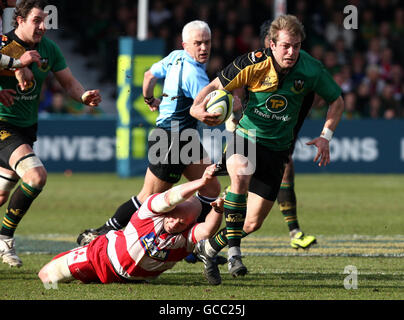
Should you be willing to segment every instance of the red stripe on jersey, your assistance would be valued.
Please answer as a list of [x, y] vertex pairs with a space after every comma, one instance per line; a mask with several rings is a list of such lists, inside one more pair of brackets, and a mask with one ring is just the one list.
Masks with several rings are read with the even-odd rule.
[[153, 195], [149, 198], [149, 199], [147, 203], [147, 206], [150, 212], [157, 214], [161, 214], [162, 213], [155, 212], [152, 210], [151, 203], [154, 198], [161, 193], [157, 193]]

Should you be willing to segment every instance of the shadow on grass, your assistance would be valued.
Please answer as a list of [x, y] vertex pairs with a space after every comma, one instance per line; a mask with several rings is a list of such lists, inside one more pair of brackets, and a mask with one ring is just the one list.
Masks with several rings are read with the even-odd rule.
[[[308, 289], [344, 289], [344, 280], [347, 275], [334, 273], [317, 274], [286, 273], [281, 275], [277, 274], [248, 274], [244, 277], [233, 278], [227, 273], [222, 275], [222, 287], [232, 287], [237, 286], [241, 288], [262, 289], [275, 288], [296, 288], [298, 287]], [[150, 283], [150, 285], [181, 286], [192, 286], [197, 287], [210, 286], [204, 278], [202, 274], [188, 273], [164, 274], [158, 279]], [[365, 289], [365, 288], [372, 289], [376, 287], [379, 289], [404, 289], [404, 281], [393, 275], [358, 275], [358, 281], [360, 288]], [[401, 283], [396, 282], [401, 280]]]

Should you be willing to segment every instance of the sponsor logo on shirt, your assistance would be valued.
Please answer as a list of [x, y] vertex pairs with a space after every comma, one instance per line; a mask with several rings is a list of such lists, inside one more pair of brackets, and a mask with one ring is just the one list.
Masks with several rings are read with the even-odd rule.
[[22, 90], [18, 84], [16, 86], [16, 90], [18, 93], [18, 94], [26, 96], [27, 95], [31, 94], [35, 89], [37, 85], [37, 83], [35, 79], [32, 81], [31, 81], [25, 89], [26, 90]]
[[161, 249], [158, 247], [158, 243], [156, 241], [156, 235], [152, 232], [140, 238], [140, 242], [142, 245], [146, 254], [151, 258], [163, 261], [167, 259], [169, 251], [167, 250]]
[[11, 133], [10, 133], [5, 130], [1, 130], [0, 133], [0, 140], [2, 141], [6, 139], [10, 136], [11, 136]]
[[288, 103], [287, 99], [283, 96], [278, 94], [274, 94], [267, 99], [265, 104], [267, 109], [270, 113], [279, 113], [283, 111], [287, 108]]

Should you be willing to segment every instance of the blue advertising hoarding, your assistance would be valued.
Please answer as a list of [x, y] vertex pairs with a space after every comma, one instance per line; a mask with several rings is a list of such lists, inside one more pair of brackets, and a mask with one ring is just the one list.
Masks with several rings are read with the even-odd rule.
[[38, 139], [34, 146], [34, 150], [44, 164], [48, 172], [63, 172], [70, 169], [74, 172], [116, 172], [116, 117], [79, 117], [62, 115], [58, 116], [40, 117], [38, 124]]
[[[341, 121], [330, 145], [331, 157], [331, 163], [325, 167], [319, 167], [313, 160], [316, 150], [315, 146], [306, 146], [306, 142], [318, 136], [325, 121], [317, 120], [306, 120], [301, 132], [294, 152], [295, 168], [297, 173], [404, 173], [404, 120], [359, 120]], [[123, 150], [117, 151], [116, 139], [117, 129], [117, 118], [113, 116], [109, 117], [67, 117], [51, 117], [39, 120], [38, 140], [34, 148], [49, 172], [62, 172], [66, 170], [71, 170], [75, 172], [116, 172], [119, 176], [117, 154]], [[132, 142], [133, 146], [132, 157], [136, 156], [136, 163], [132, 163], [130, 176], [143, 176], [147, 167], [147, 139], [148, 131], [152, 128], [144, 125], [133, 125], [132, 130]]]
[[318, 136], [322, 129], [324, 122], [320, 120], [306, 120], [298, 139], [293, 157], [295, 161], [296, 172], [331, 172], [358, 173], [404, 173], [404, 120], [344, 120], [340, 122], [333, 138], [330, 143], [330, 147], [331, 163], [325, 167], [320, 167], [312, 162], [317, 150], [314, 146], [307, 146], [306, 143]]
[[[306, 142], [318, 136], [323, 126], [324, 122], [320, 120], [306, 120], [301, 132], [294, 152], [295, 168], [297, 173], [404, 173], [404, 120], [361, 120], [341, 121], [330, 145], [331, 157], [331, 163], [325, 167], [319, 167], [313, 161], [316, 151], [315, 146], [307, 146]], [[116, 139], [117, 127], [117, 120], [116, 116], [104, 117], [54, 117], [40, 118], [39, 123], [38, 140], [35, 144], [34, 149], [45, 165], [49, 172], [62, 172], [66, 170], [71, 170], [77, 172], [115, 172], [119, 175], [117, 163], [117, 154], [123, 151], [117, 151]], [[133, 152], [137, 162], [132, 164], [130, 176], [143, 176], [147, 167], [147, 133], [152, 127], [140, 126], [133, 126], [132, 133]]]

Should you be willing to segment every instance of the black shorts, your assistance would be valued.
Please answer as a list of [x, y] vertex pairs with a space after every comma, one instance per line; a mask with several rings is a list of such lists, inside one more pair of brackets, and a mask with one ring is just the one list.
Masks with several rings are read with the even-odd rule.
[[247, 157], [255, 167], [255, 171], [251, 172], [246, 171], [246, 174], [252, 173], [252, 175], [249, 186], [249, 192], [252, 192], [270, 201], [275, 201], [277, 197], [282, 179], [286, 163], [289, 161], [289, 150], [281, 151], [273, 151], [262, 145], [250, 141], [234, 133], [233, 137], [228, 143], [221, 162], [225, 161], [233, 154], [241, 154]]
[[28, 144], [32, 147], [37, 138], [36, 134], [37, 132], [37, 124], [29, 127], [19, 127], [15, 126], [3, 121], [0, 121], [0, 167], [1, 167], [13, 170], [9, 164], [9, 160], [12, 153], [20, 146], [24, 144]]
[[198, 131], [195, 129], [186, 129], [179, 132], [173, 132], [159, 128], [155, 128], [150, 134], [148, 140], [148, 151], [149, 169], [155, 176], [164, 181], [170, 183], [177, 183], [180, 179], [183, 172], [189, 164], [199, 162], [200, 160], [208, 157], [208, 155], [200, 141], [200, 137]]

